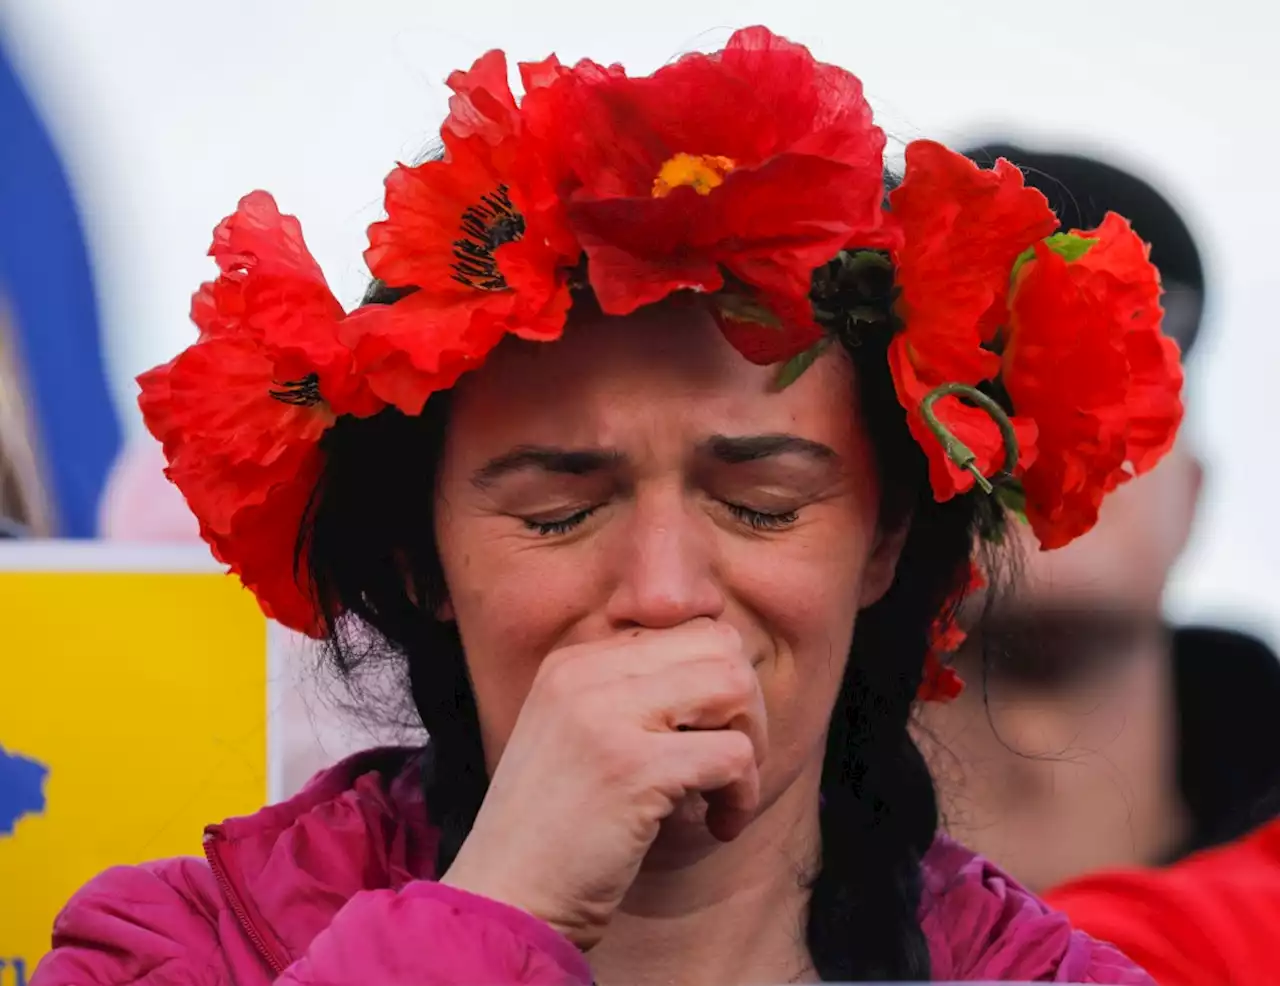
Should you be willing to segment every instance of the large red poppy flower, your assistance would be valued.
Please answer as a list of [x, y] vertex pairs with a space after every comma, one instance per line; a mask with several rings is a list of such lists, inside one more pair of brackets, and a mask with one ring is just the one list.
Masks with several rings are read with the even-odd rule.
[[295, 218], [281, 215], [267, 193], [255, 192], [241, 200], [239, 210], [217, 227], [211, 252], [222, 271], [217, 279], [202, 286], [193, 299], [192, 316], [201, 332], [199, 340], [168, 363], [141, 376], [139, 402], [146, 425], [165, 448], [168, 475], [184, 494], [216, 556], [231, 567], [258, 597], [265, 612], [289, 626], [310, 633], [319, 633], [313, 604], [294, 568], [294, 546], [322, 464], [318, 443], [337, 413], [371, 414], [384, 406], [353, 372], [352, 356], [338, 334], [344, 316], [306, 247]]
[[1143, 474], [1155, 465], [1172, 446], [1183, 417], [1182, 391], [1183, 375], [1179, 345], [1162, 331], [1163, 310], [1160, 304], [1160, 275], [1149, 259], [1150, 249], [1121, 216], [1109, 212], [1096, 230], [1073, 231], [1076, 236], [1096, 242], [1077, 262], [1083, 270], [1104, 271], [1112, 277], [1107, 283], [1113, 293], [1129, 369], [1129, 389], [1125, 406], [1127, 411], [1126, 460], [1135, 476]]
[[271, 335], [273, 342], [287, 344], [290, 336], [314, 319], [333, 320], [342, 317], [342, 309], [331, 293], [317, 264], [307, 250], [297, 218], [280, 214], [275, 200], [267, 192], [255, 191], [241, 198], [236, 211], [216, 226], [209, 252], [219, 267], [219, 278], [202, 285], [193, 298], [191, 315], [203, 338], [226, 334]]
[[628, 78], [619, 70], [585, 62], [557, 72], [554, 79], [528, 95], [523, 104], [526, 125], [556, 162], [551, 168], [568, 203], [570, 221], [587, 254], [592, 287], [603, 310], [623, 315], [684, 288], [711, 292], [725, 285], [725, 272], [749, 286], [766, 305], [799, 312], [812, 323], [808, 298], [813, 270], [830, 260], [861, 230], [872, 230], [880, 223], [884, 134], [874, 125], [858, 79], [842, 69], [817, 62], [808, 50], [757, 27], [736, 32], [721, 53], [689, 55], [645, 78]]
[[[180, 473], [205, 474], [210, 488], [183, 492], [192, 500], [199, 500], [197, 516], [214, 530], [226, 532], [233, 514], [246, 502], [261, 498], [271, 487], [290, 478], [300, 458], [312, 448], [335, 419], [332, 410], [320, 399], [318, 385], [312, 380], [281, 383], [270, 352], [259, 341], [240, 337], [224, 337], [199, 341], [166, 364], [139, 376], [139, 403], [148, 428], [163, 445], [170, 469]], [[200, 468], [216, 462], [218, 470]]]
[[505, 53], [499, 50], [491, 50], [475, 61], [470, 70], [452, 72], [445, 83], [454, 91], [449, 100], [450, 113], [442, 127], [442, 134], [448, 142], [451, 137], [463, 139], [478, 135], [491, 144], [498, 145], [520, 131], [519, 109], [509, 86]]
[[299, 387], [291, 392], [277, 381], [272, 360], [257, 341], [240, 337], [224, 337], [198, 342], [169, 363], [140, 376], [140, 406], [149, 429], [163, 443], [168, 461], [166, 474], [179, 487], [200, 524], [201, 533], [215, 553], [254, 592], [266, 614], [297, 630], [317, 634], [315, 609], [293, 570], [294, 548], [321, 463], [318, 440], [334, 419], [331, 410]]
[[[565, 271], [577, 257], [562, 255], [556, 247], [567, 235], [561, 230], [537, 226], [540, 221], [554, 222], [554, 213], [532, 214], [526, 188], [517, 185], [519, 141], [515, 136], [495, 147], [479, 136], [451, 141], [447, 158], [395, 169], [386, 180], [386, 219], [371, 225], [365, 258], [373, 274], [392, 287], [412, 287], [441, 307], [461, 304], [499, 320], [512, 319], [511, 326], [532, 338], [555, 338], [561, 326], [540, 323], [537, 318], [555, 296], [568, 291]], [[529, 321], [514, 320], [518, 314]]]
[[[528, 239], [547, 246], [559, 264], [573, 264], [582, 252], [565, 221], [564, 206], [557, 192], [560, 180], [557, 158], [528, 133], [522, 108], [517, 105], [509, 86], [506, 56], [501, 50], [490, 51], [477, 60], [469, 71], [452, 73], [446, 82], [454, 92], [449, 102], [450, 112], [440, 130], [446, 162], [459, 157], [475, 166], [477, 156], [500, 183], [515, 190]], [[526, 92], [532, 92], [553, 82], [567, 72], [553, 54], [543, 61], [518, 65]], [[518, 263], [519, 248], [511, 246], [496, 251], [502, 265]], [[482, 152], [466, 148], [472, 137], [481, 139], [487, 148]], [[528, 283], [515, 277], [511, 284]]]
[[315, 638], [322, 638], [326, 632], [318, 602], [311, 590], [307, 566], [309, 543], [303, 535], [306, 520], [323, 468], [323, 457], [317, 452], [300, 460], [293, 481], [276, 487], [262, 503], [245, 505], [234, 515], [230, 530], [224, 535], [201, 527], [214, 556], [238, 575], [245, 587], [254, 593], [265, 615], [285, 626]]
[[[891, 220], [896, 237], [892, 252], [900, 294], [895, 306], [904, 326], [891, 343], [890, 362], [899, 399], [908, 413], [912, 431], [928, 455], [934, 493], [941, 501], [972, 488], [976, 477], [952, 463], [919, 414], [921, 401], [932, 390], [946, 383], [975, 385], [998, 375], [1001, 360], [987, 345], [1005, 317], [1005, 303], [1014, 262], [1022, 252], [1054, 231], [1058, 222], [1042, 193], [1025, 186], [1020, 171], [1001, 159], [993, 170], [984, 170], [965, 157], [927, 140], [908, 145], [903, 182], [890, 195]], [[998, 427], [986, 414], [950, 396], [936, 404], [937, 417], [977, 454], [977, 467], [987, 476], [998, 470], [1005, 456]], [[1029, 421], [1017, 421], [1023, 467], [1034, 457], [1034, 431]]]
[[[478, 60], [469, 72], [452, 74], [451, 112], [441, 131], [446, 151], [442, 159], [397, 168], [386, 178], [386, 219], [371, 226], [365, 259], [374, 275], [392, 287], [414, 288], [417, 297], [391, 321], [357, 326], [366, 338], [357, 348], [361, 370], [368, 373], [374, 390], [409, 413], [417, 413], [429, 391], [451, 385], [456, 375], [438, 369], [460, 353], [475, 366], [506, 333], [545, 342], [560, 337], [570, 302], [568, 279], [582, 252], [569, 229], [538, 146], [527, 134], [507, 81], [505, 55], [494, 50]], [[411, 311], [418, 320], [415, 330], [406, 323]], [[381, 327], [391, 334], [380, 338], [369, 336]]]
[[[352, 313], [341, 326], [342, 340], [351, 347], [360, 375], [375, 396], [409, 415], [420, 414], [431, 394], [451, 388], [463, 373], [478, 368], [507, 333], [509, 325], [478, 297], [443, 306], [428, 295], [414, 294], [389, 306], [367, 306]], [[564, 326], [569, 302], [568, 292], [558, 292], [545, 310], [544, 325]]]
[[1097, 230], [1071, 234], [1095, 243], [1083, 256], [1068, 260], [1043, 242], [1018, 275], [1012, 297], [1010, 329], [1004, 355], [1003, 381], [1017, 413], [1035, 418], [1039, 431], [1037, 460], [1023, 477], [1028, 519], [1043, 549], [1060, 547], [1094, 526], [1104, 494], [1134, 475], [1151, 467], [1172, 444], [1181, 416], [1181, 373], [1175, 344], [1161, 335], [1158, 274], [1147, 258], [1147, 249], [1124, 220], [1111, 214]]

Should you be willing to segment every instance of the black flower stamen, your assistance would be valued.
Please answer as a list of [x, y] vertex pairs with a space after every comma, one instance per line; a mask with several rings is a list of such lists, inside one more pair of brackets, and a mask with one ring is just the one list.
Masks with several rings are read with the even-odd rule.
[[277, 384], [278, 389], [269, 390], [269, 395], [274, 399], [283, 403], [303, 407], [312, 406], [321, 402], [322, 398], [319, 388], [319, 379], [317, 374], [312, 373], [301, 379]]
[[509, 196], [509, 186], [499, 185], [493, 193], [483, 195], [478, 203], [467, 208], [461, 216], [460, 227], [463, 237], [454, 241], [453, 279], [472, 288], [489, 291], [499, 291], [507, 288], [507, 283], [498, 267], [494, 254], [499, 246], [521, 239], [525, 231], [525, 219], [515, 208]]

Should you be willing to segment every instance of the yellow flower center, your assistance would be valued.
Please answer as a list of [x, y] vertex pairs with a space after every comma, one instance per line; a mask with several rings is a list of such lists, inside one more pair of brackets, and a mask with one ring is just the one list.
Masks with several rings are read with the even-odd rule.
[[656, 198], [667, 197], [676, 187], [691, 186], [698, 194], [706, 195], [724, 182], [725, 178], [735, 167], [735, 162], [728, 157], [712, 155], [697, 155], [679, 153], [663, 163], [653, 184], [652, 196]]

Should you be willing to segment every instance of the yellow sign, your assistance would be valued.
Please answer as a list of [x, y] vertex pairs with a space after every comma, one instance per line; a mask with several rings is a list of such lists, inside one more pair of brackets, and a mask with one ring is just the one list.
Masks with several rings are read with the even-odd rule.
[[0, 986], [23, 984], [48, 946], [53, 919], [71, 894], [93, 876], [110, 866], [178, 855], [200, 855], [204, 825], [258, 809], [267, 799], [267, 628], [253, 600], [234, 579], [214, 572], [89, 570], [20, 570], [0, 551], [0, 695], [0, 887]]

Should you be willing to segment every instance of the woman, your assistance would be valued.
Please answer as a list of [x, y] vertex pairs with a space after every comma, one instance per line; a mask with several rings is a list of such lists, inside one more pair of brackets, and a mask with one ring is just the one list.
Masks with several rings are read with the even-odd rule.
[[1158, 280], [1141, 244], [1117, 216], [1089, 234], [1060, 233], [1045, 200], [1005, 164], [988, 173], [934, 143], [911, 145], [903, 182], [883, 203], [883, 142], [855, 78], [758, 27], [736, 33], [723, 53], [688, 57], [642, 80], [590, 63], [521, 65], [527, 95], [517, 107], [499, 51], [454, 77], [442, 159], [394, 170], [366, 257], [377, 281], [364, 306], [344, 316], [303, 245], [299, 228], [264, 192], [247, 196], [213, 236], [221, 274], [194, 297], [200, 341], [142, 380], [142, 409], [209, 543], [279, 621], [328, 641], [342, 669], [384, 652], [396, 656], [431, 742], [425, 751], [374, 751], [319, 777], [299, 798], [208, 830], [207, 859], [108, 872], [70, 902], [33, 986], [69, 983], [769, 983], [870, 978], [1148, 982], [1120, 953], [1086, 938], [980, 859], [940, 837], [930, 776], [906, 729], [913, 700], [954, 694], [959, 684], [938, 659], [959, 637], [948, 620], [974, 578], [973, 545], [999, 539], [1007, 506], [1024, 514], [1046, 547], [1089, 528], [1103, 494], [1165, 452], [1180, 419], [1178, 352], [1159, 332]]

